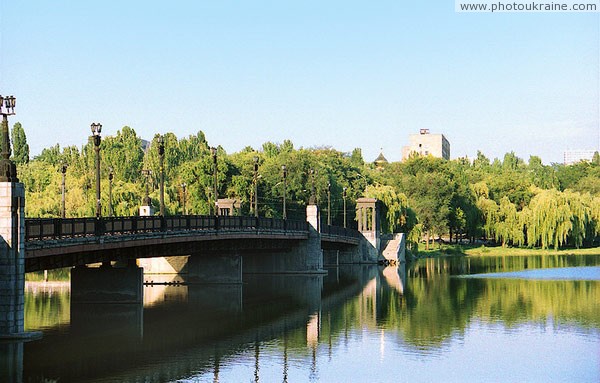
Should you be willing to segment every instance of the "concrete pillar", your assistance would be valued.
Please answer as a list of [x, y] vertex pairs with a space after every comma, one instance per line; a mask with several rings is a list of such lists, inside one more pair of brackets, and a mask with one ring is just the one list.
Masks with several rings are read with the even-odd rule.
[[[372, 198], [359, 198], [357, 201], [357, 213], [361, 218], [363, 224], [359, 226], [359, 230], [363, 236], [361, 240], [360, 249], [361, 254], [359, 263], [373, 263], [377, 262], [380, 255], [381, 246], [380, 227], [379, 200]], [[356, 260], [356, 254], [352, 252], [348, 254], [351, 258]]]
[[134, 265], [131, 265], [123, 268], [114, 268], [109, 266], [105, 266], [93, 268], [83, 267], [76, 267], [71, 270], [71, 301], [75, 303], [143, 303], [143, 269]]
[[257, 273], [279, 273], [294, 274], [327, 273], [323, 268], [323, 252], [321, 248], [321, 241], [319, 211], [317, 205], [308, 205], [306, 210], [309, 233], [307, 240], [298, 240], [290, 250], [277, 253], [249, 254], [244, 255], [244, 273], [252, 274]]
[[242, 283], [242, 256], [235, 254], [193, 254], [188, 258], [187, 267], [187, 273], [186, 282], [193, 283], [222, 284], [237, 284]]
[[24, 334], [24, 284], [25, 228], [24, 213], [25, 195], [23, 183], [0, 182], [0, 316], [0, 338], [18, 337]]
[[150, 216], [154, 215], [154, 211], [152, 207], [153, 206], [145, 205], [141, 205], [139, 209], [139, 215], [142, 216]]
[[321, 248], [321, 236], [320, 232], [321, 228], [319, 209], [317, 205], [314, 205], [308, 205], [306, 211], [309, 233], [309, 237], [307, 241], [304, 241], [304, 249], [300, 248], [297, 249], [298, 255], [304, 255], [305, 259], [306, 271], [317, 271], [319, 272], [323, 271], [323, 252]]

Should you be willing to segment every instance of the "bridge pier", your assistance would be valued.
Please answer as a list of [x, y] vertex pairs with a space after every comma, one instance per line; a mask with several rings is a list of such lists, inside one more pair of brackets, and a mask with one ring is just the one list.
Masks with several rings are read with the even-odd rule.
[[24, 263], [25, 253], [25, 217], [24, 213], [25, 195], [23, 183], [10, 182], [0, 182], [0, 319], [0, 339], [29, 339], [42, 336], [40, 332], [24, 333], [24, 305], [25, 267]]
[[288, 251], [284, 251], [273, 253], [254, 254], [244, 258], [244, 273], [264, 273], [319, 274], [325, 274], [328, 272], [323, 269], [323, 251], [321, 247], [320, 220], [318, 206], [313, 204], [307, 206], [308, 238], [305, 240], [296, 241]]
[[76, 267], [71, 270], [71, 301], [75, 303], [143, 303], [143, 269], [134, 264], [130, 264], [123, 268], [119, 268], [106, 265], [99, 267]]
[[237, 284], [242, 283], [242, 257], [237, 254], [193, 254], [188, 258], [187, 265], [187, 276], [185, 280], [190, 283], [223, 284]]

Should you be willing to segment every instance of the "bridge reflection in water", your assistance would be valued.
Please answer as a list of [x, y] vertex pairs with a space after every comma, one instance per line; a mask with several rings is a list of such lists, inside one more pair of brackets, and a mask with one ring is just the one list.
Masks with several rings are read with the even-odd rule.
[[[351, 297], [362, 296], [358, 303], [365, 306], [361, 311], [372, 317], [366, 321], [376, 323], [378, 286], [384, 283], [402, 292], [404, 271], [389, 267], [384, 270], [375, 266], [348, 266], [329, 270], [329, 275], [247, 275], [244, 284], [218, 285], [157, 285], [144, 287], [144, 304], [95, 305], [70, 303], [68, 292], [50, 291], [42, 294], [46, 299], [40, 299], [27, 289], [27, 328], [44, 330], [44, 339], [34, 342], [13, 344], [11, 350], [3, 350], [4, 354], [13, 355], [13, 363], [8, 381], [35, 381], [56, 379], [61, 382], [78, 381], [140, 381], [153, 382], [182, 379], [199, 374], [210, 374], [217, 382], [223, 364], [236, 358], [254, 356], [254, 378], [259, 381], [262, 347], [278, 347], [281, 354], [281, 375], [276, 379], [286, 381], [291, 350], [296, 357], [309, 358], [316, 369], [316, 348], [322, 340], [324, 327], [343, 326], [344, 322], [337, 319], [332, 323], [332, 311], [344, 305]], [[56, 323], [37, 323], [41, 318], [56, 317]], [[53, 309], [44, 305], [47, 299], [54, 299]], [[333, 332], [328, 329], [329, 342]]]

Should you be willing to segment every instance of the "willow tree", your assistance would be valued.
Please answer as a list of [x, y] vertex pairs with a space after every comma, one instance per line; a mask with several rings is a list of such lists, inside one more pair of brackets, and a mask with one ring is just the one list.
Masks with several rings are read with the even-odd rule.
[[524, 239], [523, 223], [515, 205], [506, 196], [501, 199], [499, 208], [497, 212], [497, 219], [495, 223], [495, 239], [502, 242], [502, 246], [504, 247], [509, 243], [516, 244], [520, 246], [524, 244], [525, 238]]
[[544, 250], [552, 246], [556, 249], [566, 243], [568, 236], [573, 228], [572, 217], [572, 213], [564, 194], [554, 189], [550, 190], [543, 190], [533, 197], [529, 205], [531, 213], [527, 227], [527, 240], [530, 245], [539, 244]]
[[384, 204], [384, 211], [386, 219], [383, 225], [386, 232], [393, 232], [398, 228], [406, 226], [407, 222], [407, 218], [408, 198], [402, 193], [397, 193], [393, 187], [388, 185], [381, 185], [368, 185], [365, 190], [364, 195], [368, 198], [376, 198]]

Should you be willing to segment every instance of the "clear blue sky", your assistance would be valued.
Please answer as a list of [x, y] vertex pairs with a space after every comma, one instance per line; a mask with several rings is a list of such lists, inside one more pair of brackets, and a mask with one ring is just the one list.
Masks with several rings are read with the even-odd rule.
[[434, 1], [216, 1], [0, 1], [0, 94], [17, 96], [17, 115], [9, 119], [23, 124], [33, 155], [53, 144], [81, 146], [88, 139], [90, 122], [102, 122], [104, 134], [111, 135], [126, 124], [149, 140], [154, 133], [173, 131], [179, 138], [203, 130], [210, 144], [223, 146], [230, 153], [249, 145], [258, 149], [263, 142], [291, 139], [297, 147], [330, 146], [346, 152], [360, 146], [366, 160], [373, 160], [382, 148], [388, 160], [399, 160], [408, 135], [424, 127], [447, 136], [451, 143], [452, 158], [475, 155], [478, 149], [492, 159], [512, 150], [527, 160], [530, 155], [539, 155], [545, 163], [561, 162], [564, 149], [597, 149], [600, 144], [599, 111], [599, 13], [542, 13], [454, 13], [454, 0]]

